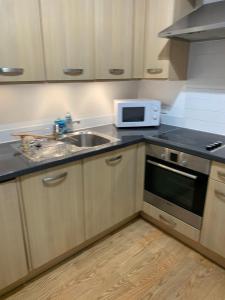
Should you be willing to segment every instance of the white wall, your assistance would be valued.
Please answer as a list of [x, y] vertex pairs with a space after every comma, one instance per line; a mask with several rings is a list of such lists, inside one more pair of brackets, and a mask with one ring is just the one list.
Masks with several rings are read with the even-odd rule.
[[30, 121], [49, 120], [53, 120], [60, 116], [64, 116], [67, 111], [71, 112], [76, 119], [100, 116], [111, 115], [113, 107], [113, 99], [118, 98], [133, 98], [137, 97], [137, 81], [117, 81], [115, 82], [94, 82], [72, 83], [52, 83], [30, 84], [16, 84], [0, 85], [0, 125], [6, 126], [11, 123], [17, 123]]
[[158, 98], [167, 106], [162, 117], [162, 122], [173, 125], [225, 135], [225, 40], [219, 41], [215, 41], [192, 43], [190, 52], [188, 76], [188, 80], [184, 82], [154, 81], [142, 81], [139, 87], [138, 97]]

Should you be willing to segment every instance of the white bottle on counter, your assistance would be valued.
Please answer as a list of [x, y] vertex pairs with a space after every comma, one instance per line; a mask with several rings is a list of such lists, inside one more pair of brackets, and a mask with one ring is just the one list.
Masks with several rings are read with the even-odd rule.
[[65, 117], [66, 129], [67, 133], [73, 132], [73, 122], [71, 114], [68, 112]]

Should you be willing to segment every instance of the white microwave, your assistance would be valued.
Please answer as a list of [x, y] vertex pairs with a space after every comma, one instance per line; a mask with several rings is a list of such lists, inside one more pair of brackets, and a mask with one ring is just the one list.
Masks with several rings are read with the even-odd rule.
[[132, 100], [114, 100], [114, 122], [117, 127], [142, 127], [159, 126], [160, 124], [161, 103], [159, 100], [141, 99], [136, 99]]

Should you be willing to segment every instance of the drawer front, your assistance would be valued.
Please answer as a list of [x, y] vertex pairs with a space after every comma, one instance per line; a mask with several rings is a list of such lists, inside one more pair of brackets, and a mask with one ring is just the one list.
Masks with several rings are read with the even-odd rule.
[[165, 212], [147, 203], [144, 203], [144, 209], [143, 209], [146, 214], [160, 222], [164, 225], [165, 225], [170, 229], [174, 230], [195, 241], [199, 241], [200, 231], [197, 229], [172, 216]]
[[214, 180], [209, 180], [208, 190], [205, 209], [203, 221], [203, 225], [201, 235], [201, 239], [200, 241], [205, 247], [222, 256], [225, 257], [225, 232], [224, 228], [225, 212], [225, 184], [221, 182]]
[[221, 182], [225, 183], [225, 164], [214, 162], [213, 161], [211, 169], [210, 178]]

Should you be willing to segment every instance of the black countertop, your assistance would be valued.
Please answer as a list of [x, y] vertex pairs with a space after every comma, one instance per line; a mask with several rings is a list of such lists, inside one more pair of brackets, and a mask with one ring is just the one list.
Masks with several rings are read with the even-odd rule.
[[49, 168], [96, 155], [102, 153], [118, 149], [123, 147], [141, 142], [145, 142], [158, 145], [164, 146], [202, 157], [207, 159], [225, 163], [225, 148], [222, 148], [211, 153], [204, 148], [209, 143], [217, 141], [222, 141], [225, 145], [225, 136], [216, 135], [199, 131], [191, 130], [162, 124], [160, 127], [154, 128], [121, 129], [117, 129], [114, 125], [107, 125], [90, 129], [93, 131], [106, 134], [120, 139], [120, 141], [112, 144], [103, 146], [93, 149], [83, 150], [72, 155], [58, 159], [54, 159], [41, 162], [34, 162], [29, 160], [15, 150], [11, 143], [0, 144], [0, 182], [10, 180], [16, 177], [28, 174]]

